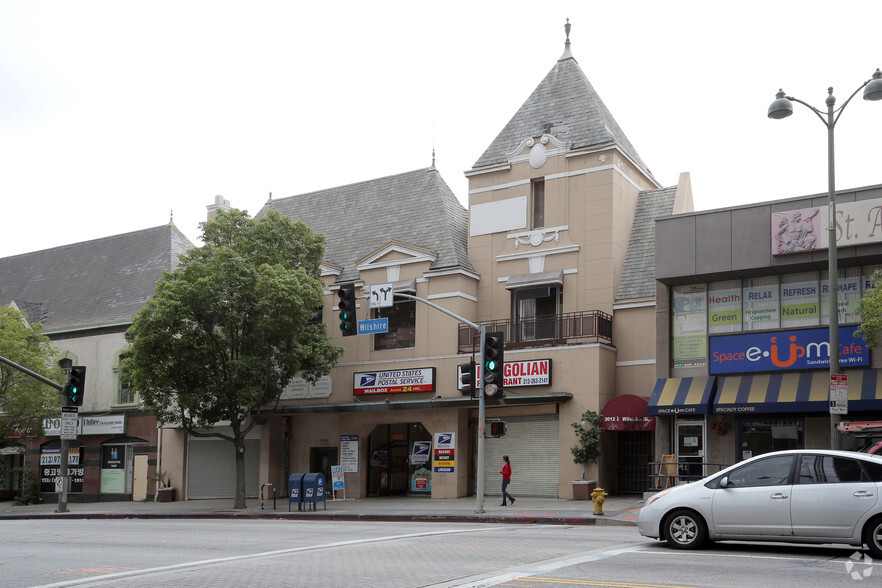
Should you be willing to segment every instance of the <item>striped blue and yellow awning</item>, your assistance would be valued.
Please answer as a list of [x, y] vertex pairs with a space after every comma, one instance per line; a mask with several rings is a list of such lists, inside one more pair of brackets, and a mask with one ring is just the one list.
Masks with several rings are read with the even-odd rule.
[[[713, 405], [713, 412], [719, 414], [829, 412], [829, 372], [819, 371], [735, 376], [724, 376], [719, 379], [716, 395]], [[882, 377], [877, 370], [848, 370], [848, 412], [882, 410]]]
[[710, 404], [712, 400], [715, 380], [714, 376], [706, 377], [666, 378], [658, 379], [652, 392], [647, 410], [647, 415], [675, 415], [706, 414], [710, 412]]

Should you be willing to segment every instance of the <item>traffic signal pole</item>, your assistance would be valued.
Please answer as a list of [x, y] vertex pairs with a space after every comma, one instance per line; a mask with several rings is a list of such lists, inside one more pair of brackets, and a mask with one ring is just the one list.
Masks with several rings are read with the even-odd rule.
[[476, 383], [479, 401], [477, 443], [476, 509], [475, 514], [484, 514], [484, 453], [485, 419], [484, 379], [486, 370], [484, 366], [485, 360], [484, 340], [487, 326], [483, 323], [476, 324], [427, 300], [412, 295], [395, 292], [394, 296], [416, 301], [423, 303], [467, 325], [478, 332], [479, 340], [481, 342], [479, 360], [481, 376]]
[[[60, 473], [63, 480], [63, 488], [58, 499], [57, 513], [63, 513], [68, 512], [67, 504], [68, 500], [67, 494], [69, 482], [68, 467], [69, 441], [65, 439], [60, 439]], [[54, 388], [61, 392], [66, 386], [57, 383], [39, 374], [4, 357], [0, 356], [0, 363], [3, 363], [36, 379], [41, 382]], [[65, 405], [64, 398], [62, 398], [62, 404]]]

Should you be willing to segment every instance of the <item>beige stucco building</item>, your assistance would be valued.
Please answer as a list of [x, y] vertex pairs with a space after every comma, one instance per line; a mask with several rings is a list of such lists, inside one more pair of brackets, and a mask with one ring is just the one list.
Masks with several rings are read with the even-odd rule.
[[[329, 237], [323, 266], [326, 294], [321, 316], [345, 354], [329, 376], [314, 386], [295, 381], [287, 390], [280, 409], [257, 427], [249, 455], [249, 495], [265, 482], [284, 489], [290, 474], [323, 471], [342, 464], [345, 497], [403, 494], [448, 498], [473, 494], [477, 475], [484, 475], [486, 495], [498, 494], [501, 455], [510, 454], [515, 473], [510, 491], [524, 495], [573, 497], [573, 481], [582, 478], [582, 466], [574, 463], [570, 450], [576, 440], [572, 427], [587, 409], [605, 414], [602, 461], [587, 466], [587, 477], [612, 492], [643, 492], [647, 463], [652, 457], [652, 425], [644, 410], [656, 376], [655, 345], [654, 217], [692, 209], [689, 175], [683, 173], [677, 186], [661, 188], [585, 76], [571, 52], [568, 38], [562, 56], [469, 171], [468, 209], [463, 209], [434, 167], [267, 202], [259, 215], [271, 209], [304, 222]], [[459, 366], [472, 358], [474, 331], [449, 313], [505, 334], [505, 395], [486, 399], [486, 419], [505, 422], [505, 436], [485, 439], [484, 472], [477, 472], [478, 401], [460, 392]], [[164, 465], [173, 465], [187, 485], [186, 498], [208, 497], [217, 493], [205, 484], [209, 462], [221, 467], [221, 458], [178, 431], [163, 435], [163, 453]], [[337, 325], [337, 293], [342, 283], [356, 286], [358, 321], [388, 318], [390, 330], [343, 338]], [[386, 284], [421, 301], [396, 296], [393, 308], [371, 308], [372, 289]]]

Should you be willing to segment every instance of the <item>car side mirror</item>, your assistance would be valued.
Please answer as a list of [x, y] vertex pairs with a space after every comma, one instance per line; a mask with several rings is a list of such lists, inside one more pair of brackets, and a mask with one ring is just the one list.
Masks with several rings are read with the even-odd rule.
[[729, 481], [728, 476], [724, 476], [720, 481], [719, 486], [719, 488], [725, 488], [729, 486]]

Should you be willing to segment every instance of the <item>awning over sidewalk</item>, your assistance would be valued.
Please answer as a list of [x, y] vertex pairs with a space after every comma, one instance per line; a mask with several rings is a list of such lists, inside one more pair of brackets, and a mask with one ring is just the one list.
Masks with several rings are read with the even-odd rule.
[[703, 377], [669, 378], [662, 378], [658, 379], [651, 395], [647, 410], [648, 415], [673, 415], [708, 414], [710, 410], [710, 405], [713, 395], [715, 376], [705, 376]]
[[[712, 411], [717, 414], [829, 412], [829, 371], [817, 371], [721, 377]], [[882, 380], [877, 369], [845, 371], [848, 378], [848, 412], [876, 410], [882, 409]]]
[[603, 408], [601, 412], [603, 429], [610, 431], [650, 431], [655, 430], [655, 418], [647, 415], [647, 410], [649, 398], [626, 394], [617, 397], [609, 401]]

